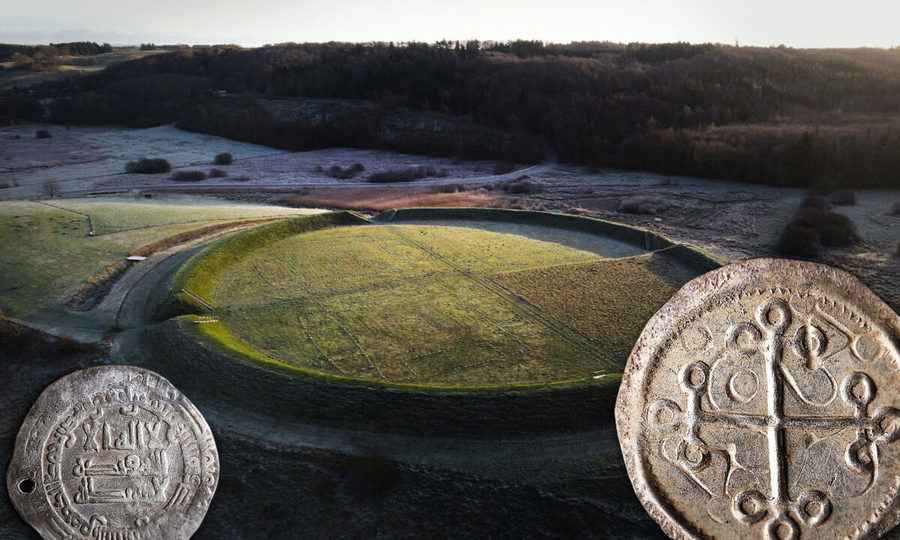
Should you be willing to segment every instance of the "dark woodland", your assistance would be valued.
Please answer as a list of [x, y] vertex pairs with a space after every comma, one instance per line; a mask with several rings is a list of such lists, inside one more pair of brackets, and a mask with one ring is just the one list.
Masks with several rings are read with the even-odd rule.
[[[8, 93], [3, 97], [0, 120], [43, 118], [69, 125], [111, 124], [141, 127], [177, 122], [183, 128], [284, 148], [303, 149], [337, 145], [396, 149], [410, 152], [531, 162], [547, 159], [596, 166], [609, 166], [785, 186], [809, 187], [827, 191], [839, 188], [900, 188], [900, 59], [900, 50], [866, 49], [811, 50], [675, 43], [654, 45], [593, 42], [559, 45], [528, 41], [505, 42], [444, 42], [429, 44], [285, 44], [248, 49], [232, 46], [185, 48], [111, 66], [98, 75], [78, 77]], [[330, 100], [328, 112], [308, 112], [311, 99]], [[415, 135], [404, 134], [404, 128], [419, 123]], [[429, 120], [423, 137], [422, 114]]]

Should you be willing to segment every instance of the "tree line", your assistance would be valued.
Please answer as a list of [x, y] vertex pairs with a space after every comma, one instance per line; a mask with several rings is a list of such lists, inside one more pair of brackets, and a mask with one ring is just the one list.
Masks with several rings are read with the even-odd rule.
[[[53, 98], [49, 113], [54, 121], [77, 124], [111, 123], [142, 126], [181, 121], [195, 129], [224, 134], [240, 132], [242, 139], [269, 141], [279, 135], [308, 145], [314, 129], [301, 123], [284, 123], [255, 111], [232, 115], [240, 124], [200, 120], [201, 110], [225, 106], [212, 95], [217, 91], [253, 99], [277, 97], [361, 100], [387, 111], [401, 109], [436, 113], [510, 134], [529, 145], [530, 158], [554, 157], [572, 163], [619, 166], [792, 186], [900, 187], [895, 157], [900, 151], [900, 128], [888, 120], [900, 114], [900, 51], [873, 49], [843, 50], [805, 50], [782, 47], [754, 48], [706, 44], [620, 44], [604, 42], [553, 44], [536, 41], [484, 42], [441, 41], [436, 43], [282, 44], [250, 49], [235, 47], [192, 48], [114, 65], [98, 75], [48, 84], [34, 90], [34, 98]], [[359, 119], [347, 118], [329, 134], [330, 140], [348, 136], [346, 144], [373, 145], [378, 142], [351, 140]], [[417, 146], [413, 151], [443, 153], [453, 146], [436, 142]]]
[[95, 42], [84, 42], [51, 43], [48, 45], [28, 45], [0, 44], [0, 61], [5, 61], [11, 59], [14, 55], [18, 54], [30, 57], [37, 55], [42, 55], [59, 56], [63, 55], [78, 56], [86, 56], [112, 52], [114, 48], [108, 43], [99, 44]]

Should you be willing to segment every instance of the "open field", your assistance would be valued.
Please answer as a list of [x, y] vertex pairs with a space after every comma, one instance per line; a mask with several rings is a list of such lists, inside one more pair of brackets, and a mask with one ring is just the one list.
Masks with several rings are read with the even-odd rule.
[[[642, 329], [644, 316], [655, 311], [693, 272], [659, 263], [666, 256], [618, 258], [642, 253], [641, 249], [597, 235], [588, 243], [585, 233], [571, 233], [578, 248], [539, 239], [538, 226], [505, 225], [505, 233], [486, 230], [475, 225], [468, 227], [420, 224], [343, 226], [292, 234], [273, 228], [269, 236], [260, 229], [236, 237], [235, 256], [228, 256], [228, 240], [220, 245], [213, 261], [188, 271], [184, 288], [207, 304], [218, 323], [201, 324], [200, 330], [235, 349], [266, 362], [341, 376], [386, 382], [446, 386], [484, 386], [582, 380], [601, 373], [615, 373], [624, 357], [625, 342]], [[597, 318], [593, 327], [585, 313], [562, 310], [558, 300], [577, 303], [583, 294], [591, 294], [588, 310], [601, 305], [608, 316]], [[580, 268], [603, 275], [582, 283]], [[565, 235], [559, 229], [542, 230], [548, 240]], [[618, 319], [611, 315], [619, 309], [628, 312]]]
[[[61, 199], [51, 203], [16, 201], [0, 202], [0, 272], [3, 277], [0, 287], [0, 308], [9, 315], [19, 318], [26, 318], [48, 308], [57, 307], [77, 290], [84, 282], [143, 246], [205, 226], [254, 218], [266, 218], [304, 213], [296, 209], [208, 201], [204, 204], [194, 200], [179, 200], [144, 202], [125, 199]], [[91, 222], [97, 235], [88, 236]]]
[[[682, 242], [699, 245], [728, 260], [775, 255], [778, 236], [807, 193], [801, 190], [628, 171], [589, 168], [547, 163], [505, 175], [492, 175], [493, 163], [459, 161], [368, 150], [336, 149], [302, 152], [290, 152], [182, 131], [169, 126], [149, 129], [71, 128], [34, 124], [0, 129], [0, 199], [37, 197], [48, 180], [56, 180], [62, 193], [150, 191], [176, 190], [227, 196], [238, 200], [315, 207], [379, 210], [416, 206], [469, 206], [537, 209], [589, 215], [646, 227]], [[894, 255], [900, 240], [900, 217], [890, 215], [891, 206], [900, 202], [900, 191], [858, 191], [857, 206], [836, 208], [852, 218], [864, 242], [849, 249], [832, 249], [822, 254], [822, 260], [856, 274], [895, 309], [900, 308], [900, 286], [894, 277], [900, 270], [900, 259]], [[209, 170], [217, 152], [231, 152], [236, 160], [224, 178], [188, 183], [171, 181], [170, 175], [123, 174], [125, 162], [149, 155], [169, 159], [175, 168]], [[423, 165], [448, 169], [449, 177], [392, 185], [371, 185], [363, 179], [372, 172]], [[358, 161], [366, 168], [360, 177], [343, 180], [330, 177], [326, 171], [333, 165], [347, 168]], [[539, 188], [530, 193], [510, 193], [496, 188], [499, 184], [524, 177]], [[651, 213], [624, 212], [623, 205], [636, 197], [650, 200]], [[35, 129], [51, 130], [52, 139], [34, 139]]]
[[[292, 152], [185, 131], [169, 126], [144, 129], [77, 127], [65, 128], [53, 125], [27, 124], [0, 128], [0, 199], [40, 197], [48, 180], [56, 182], [62, 195], [90, 191], [127, 191], [132, 189], [183, 188], [186, 183], [173, 181], [170, 174], [126, 174], [126, 162], [146, 157], [167, 159], [174, 170], [209, 170], [219, 168], [226, 171], [227, 177], [209, 179], [187, 187], [239, 186], [247, 190], [258, 186], [279, 187], [301, 186], [306, 184], [333, 185], [350, 182], [365, 185], [368, 175], [397, 169], [432, 168], [447, 171], [448, 177], [459, 179], [492, 175], [494, 162], [461, 162], [444, 158], [434, 158], [382, 151], [339, 148], [304, 152]], [[331, 166], [346, 167], [361, 163], [365, 170], [353, 179], [339, 180], [329, 174]], [[220, 152], [232, 153], [235, 162], [228, 166], [213, 165], [213, 157]], [[35, 139], [36, 129], [46, 129], [53, 135], [47, 139]]]
[[101, 198], [57, 200], [44, 202], [60, 208], [90, 217], [95, 236], [104, 235], [139, 229], [195, 223], [207, 223], [226, 220], [236, 220], [295, 215], [301, 212], [296, 209], [274, 206], [238, 204], [208, 198], [204, 199], [192, 197], [172, 197], [159, 200], [147, 199], [123, 202], [123, 198]]
[[57, 58], [58, 64], [49, 68], [32, 71], [28, 69], [21, 70], [13, 68], [14, 62], [5, 62], [7, 70], [0, 70], [0, 91], [17, 87], [22, 88], [50, 81], [58, 80], [75, 75], [85, 75], [97, 73], [116, 63], [137, 59], [164, 52], [155, 50], [147, 51], [142, 51], [135, 48], [118, 48], [112, 52], [94, 55], [72, 56], [61, 56]]
[[[237, 160], [284, 152], [260, 146], [231, 141], [217, 137], [198, 135], [168, 127], [145, 129], [99, 128], [63, 128], [59, 126], [21, 125], [0, 128], [0, 189], [0, 198], [22, 198], [43, 195], [43, 185], [49, 181], [56, 181], [62, 193], [92, 189], [112, 188], [121, 192], [144, 185], [171, 182], [168, 174], [156, 175], [124, 174], [126, 162], [146, 157], [167, 159], [174, 168], [195, 166], [203, 163], [211, 168], [214, 156], [221, 152], [230, 152]], [[46, 128], [53, 136], [48, 139], [35, 139], [35, 130]]]
[[861, 240], [860, 244], [847, 249], [833, 250], [825, 255], [826, 261], [836, 266], [850, 270], [887, 302], [894, 310], [900, 312], [900, 242], [900, 215], [892, 215], [891, 210], [894, 205], [900, 205], [900, 192], [863, 192], [857, 194], [858, 200], [856, 205], [835, 207], [834, 211], [849, 217], [855, 225]]

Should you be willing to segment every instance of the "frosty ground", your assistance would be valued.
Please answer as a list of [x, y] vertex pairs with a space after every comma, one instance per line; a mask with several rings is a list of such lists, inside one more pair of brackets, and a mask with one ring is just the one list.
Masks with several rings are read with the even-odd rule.
[[[521, 165], [497, 175], [497, 164], [408, 155], [393, 152], [339, 148], [302, 152], [291, 152], [180, 130], [171, 126], [144, 129], [100, 128], [20, 125], [0, 129], [0, 200], [42, 197], [48, 180], [56, 182], [61, 196], [86, 195], [97, 192], [126, 194], [186, 192], [268, 203], [281, 203], [293, 195], [293, 204], [303, 206], [378, 210], [407, 206], [487, 206], [540, 209], [597, 216], [644, 227], [667, 235], [677, 241], [694, 244], [728, 260], [775, 255], [778, 236], [806, 194], [802, 190], [616, 170], [600, 170], [549, 163], [533, 166]], [[856, 205], [835, 208], [853, 219], [862, 241], [852, 248], [826, 250], [821, 260], [853, 272], [895, 309], [900, 308], [900, 259], [896, 255], [900, 238], [900, 216], [891, 215], [891, 207], [900, 202], [900, 191], [860, 191]], [[236, 163], [226, 168], [227, 177], [189, 183], [173, 181], [170, 174], [154, 175], [125, 174], [125, 163], [145, 156], [168, 159], [175, 169], [211, 170], [213, 158], [219, 152], [231, 152]], [[399, 184], [372, 185], [364, 180], [371, 173], [427, 166], [447, 172], [446, 176]], [[328, 176], [330, 166], [348, 167], [359, 162], [366, 171], [355, 179], [343, 180]], [[496, 188], [515, 181], [530, 184], [522, 193]], [[49, 129], [51, 139], [35, 139], [36, 129]], [[638, 212], [626, 211], [628, 201], [640, 198]]]

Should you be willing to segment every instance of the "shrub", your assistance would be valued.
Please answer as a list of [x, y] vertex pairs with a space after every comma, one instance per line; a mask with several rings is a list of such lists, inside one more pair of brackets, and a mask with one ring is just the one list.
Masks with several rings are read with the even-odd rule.
[[136, 161], [131, 161], [126, 164], [126, 172], [134, 174], [157, 174], [166, 173], [171, 170], [171, 165], [167, 160], [158, 158], [154, 159], [143, 158]]
[[216, 155], [214, 159], [214, 164], [222, 166], [231, 165], [233, 162], [233, 157], [231, 153], [226, 152], [220, 153]]
[[661, 199], [649, 196], [635, 196], [629, 197], [622, 200], [619, 205], [618, 210], [620, 212], [639, 215], [654, 215], [660, 213], [665, 209], [666, 205]]
[[540, 192], [544, 189], [541, 185], [522, 179], [504, 183], [499, 186], [502, 191], [512, 194], [531, 194]]
[[801, 204], [801, 207], [808, 208], [816, 208], [822, 210], [830, 210], [832, 205], [826, 197], [820, 194], [809, 193], [805, 198]]
[[815, 258], [818, 254], [820, 242], [819, 236], [815, 229], [794, 223], [789, 223], [780, 236], [778, 246], [778, 251], [785, 255], [806, 258]]
[[848, 190], [839, 190], [841, 191], [836, 191], [830, 194], [829, 199], [831, 203], [837, 206], [852, 206], [856, 204], [856, 193]]
[[356, 176], [365, 170], [365, 168], [361, 163], [356, 163], [351, 166], [346, 168], [336, 165], [331, 166], [328, 170], [328, 175], [333, 178], [340, 179], [349, 179]]
[[47, 139], [52, 137], [52, 134], [47, 130], [40, 129], [42, 130], [36, 130], [35, 137], [38, 139]]
[[801, 208], [794, 217], [792, 223], [796, 225], [814, 230], [818, 235], [820, 243], [825, 246], [849, 246], [857, 240], [857, 236], [854, 224], [848, 217], [834, 212], [813, 208]]
[[214, 168], [210, 170], [208, 174], [209, 178], [223, 178], [228, 176], [227, 172], [225, 170], [217, 168]]
[[425, 178], [441, 178], [449, 176], [449, 171], [446, 169], [440, 169], [430, 166], [425, 166], [421, 167], [414, 167], [406, 169], [397, 169], [371, 174], [368, 178], [369, 182], [383, 183], [390, 182], [406, 182], [413, 181]]
[[890, 211], [890, 214], [896, 216], [900, 216], [900, 201], [899, 201], [895, 203], [894, 203]]
[[[354, 164], [346, 168], [336, 165], [331, 166], [328, 171], [328, 175], [337, 179], [349, 179], [356, 176], [365, 170], [365, 167], [359, 163], [354, 163]], [[318, 167], [320, 173], [322, 167]]]
[[180, 170], [173, 173], [171, 179], [175, 181], [200, 181], [204, 180], [208, 177], [205, 172], [198, 170]]

